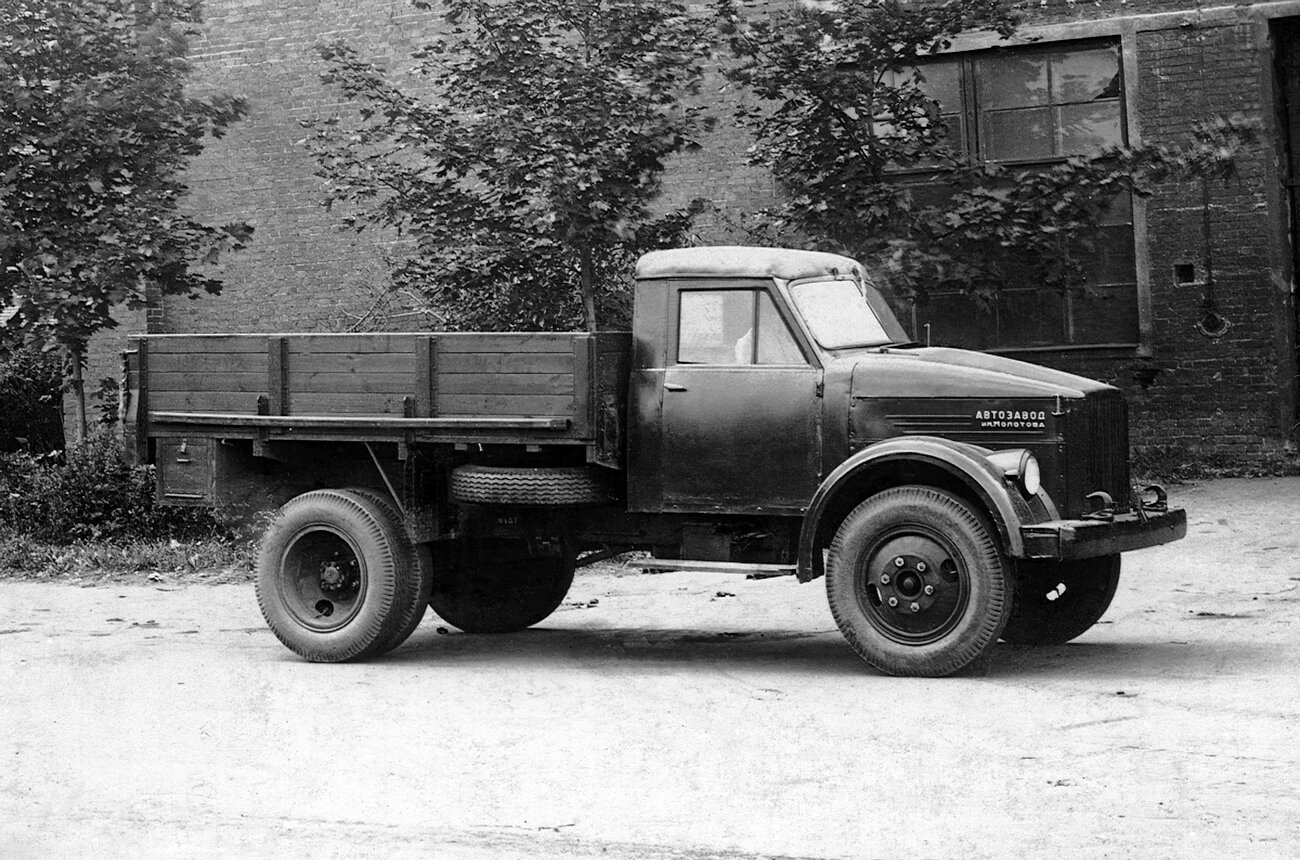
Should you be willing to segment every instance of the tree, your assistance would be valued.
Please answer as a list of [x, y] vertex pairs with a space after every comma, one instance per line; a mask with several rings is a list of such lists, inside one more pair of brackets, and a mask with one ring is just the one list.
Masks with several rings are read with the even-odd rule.
[[197, 0], [0, 0], [0, 177], [0, 304], [15, 309], [6, 326], [29, 344], [68, 350], [82, 433], [86, 422], [79, 376], [86, 343], [95, 332], [116, 326], [111, 314], [115, 306], [143, 307], [151, 289], [169, 295], [219, 291], [221, 284], [208, 270], [223, 251], [240, 248], [252, 232], [246, 224], [206, 225], [181, 209], [186, 189], [180, 174], [208, 135], [218, 136], [245, 112], [242, 100], [223, 95], [198, 98], [185, 95], [187, 38], [199, 21]]
[[360, 229], [379, 224], [411, 239], [413, 251], [393, 268], [393, 288], [422, 295], [444, 311], [453, 327], [540, 329], [584, 325], [594, 332], [600, 314], [616, 316], [627, 296], [618, 279], [637, 252], [677, 242], [701, 206], [697, 203], [663, 214], [652, 214], [666, 158], [696, 146], [691, 134], [705, 122], [699, 108], [683, 106], [683, 98], [698, 89], [707, 23], [691, 18], [676, 0], [447, 0], [445, 32], [414, 54], [419, 93], [409, 92], [345, 44], [330, 44], [319, 51], [328, 65], [324, 79], [357, 103], [357, 116], [309, 122], [311, 146], [329, 186], [328, 204], [348, 203], [353, 209], [344, 224]]
[[738, 118], [754, 134], [751, 161], [770, 167], [787, 194], [781, 204], [761, 214], [755, 228], [772, 235], [793, 231], [827, 248], [875, 262], [896, 294], [924, 303], [930, 291], [960, 291], [990, 302], [1004, 286], [1030, 283], [1056, 291], [1086, 287], [1085, 259], [1093, 252], [1097, 225], [1118, 194], [1149, 194], [1154, 184], [1169, 179], [1230, 174], [1235, 154], [1254, 137], [1242, 121], [1222, 119], [1207, 123], [1185, 145], [1109, 146], [1024, 170], [969, 158], [950, 134], [943, 105], [933, 98], [926, 65], [964, 31], [983, 30], [1010, 37], [1019, 22], [999, 0], [950, 0], [922, 5], [891, 0], [841, 0], [762, 14], [729, 0], [717, 0], [717, 21], [737, 61], [726, 73], [759, 96], [759, 104], [739, 109]]

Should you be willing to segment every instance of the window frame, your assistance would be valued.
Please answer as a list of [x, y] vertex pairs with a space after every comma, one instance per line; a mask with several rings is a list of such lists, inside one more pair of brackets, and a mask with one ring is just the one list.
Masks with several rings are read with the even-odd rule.
[[[821, 361], [799, 322], [786, 303], [785, 296], [770, 280], [731, 282], [701, 280], [687, 282], [674, 286], [670, 302], [669, 347], [667, 357], [669, 367], [744, 370], [806, 367], [821, 368]], [[759, 293], [766, 294], [774, 305], [778, 318], [785, 326], [801, 356], [800, 362], [758, 364], [680, 362], [682, 293], [746, 292], [751, 293], [751, 324], [756, 335], [758, 331]], [[751, 348], [751, 358], [757, 358], [758, 340], [757, 335]]]
[[[1123, 32], [1049, 38], [1027, 45], [961, 44], [918, 65], [923, 75], [925, 65], [948, 62], [956, 66], [962, 103], [956, 111], [941, 105], [943, 113], [958, 115], [963, 138], [950, 142], [956, 156], [974, 162], [998, 164], [1016, 170], [1062, 163], [1078, 153], [1021, 159], [985, 159], [985, 131], [982, 125], [983, 110], [978, 97], [980, 86], [977, 71], [980, 59], [995, 53], [1032, 53], [1048, 55], [1048, 76], [1051, 80], [1051, 55], [1107, 47], [1115, 51], [1119, 80], [1118, 108], [1121, 145], [1135, 146], [1141, 144], [1141, 130], [1136, 121], [1136, 85], [1138, 81], [1136, 50], [1131, 34]], [[989, 346], [986, 351], [994, 353], [1016, 353], [1094, 351], [1110, 351], [1141, 356], [1151, 354], [1150, 337], [1151, 303], [1149, 253], [1146, 222], [1146, 200], [1132, 195], [1127, 222], [1105, 225], [1109, 227], [1124, 227], [1132, 242], [1132, 282], [1107, 281], [1087, 284], [1104, 292], [1130, 287], [1134, 294], [1136, 339], [1076, 343], [1069, 339], [1052, 345]], [[889, 170], [890, 179], [901, 184], [924, 184], [926, 176], [939, 176], [934, 169], [919, 165]], [[1075, 308], [1079, 291], [1070, 290], [1060, 297], [1063, 308], [1062, 338], [1075, 338]], [[899, 309], [899, 315], [909, 317], [914, 337], [925, 342], [915, 302]], [[1059, 107], [1050, 96], [1044, 106], [1051, 111]]]
[[977, 138], [974, 153], [986, 163], [1016, 166], [1046, 165], [1063, 162], [1073, 156], [1087, 153], [1055, 153], [1043, 157], [995, 158], [987, 157], [987, 130], [984, 120], [988, 115], [1011, 113], [1029, 107], [983, 107], [980, 96], [983, 85], [978, 69], [984, 59], [996, 56], [1018, 56], [1043, 55], [1048, 57], [1046, 64], [1046, 79], [1047, 101], [1035, 106], [1046, 109], [1051, 120], [1051, 128], [1054, 150], [1058, 147], [1060, 126], [1054, 113], [1061, 108], [1086, 104], [1090, 102], [1055, 101], [1055, 78], [1053, 54], [1080, 53], [1101, 48], [1114, 48], [1120, 92], [1112, 98], [1117, 106], [1121, 146], [1128, 144], [1128, 123], [1125, 94], [1127, 86], [1122, 55], [1122, 46], [1119, 40], [1101, 38], [1088, 40], [1044, 43], [972, 53], [961, 61], [963, 70], [970, 69], [970, 90], [963, 89], [962, 114], [965, 122], [973, 122]]

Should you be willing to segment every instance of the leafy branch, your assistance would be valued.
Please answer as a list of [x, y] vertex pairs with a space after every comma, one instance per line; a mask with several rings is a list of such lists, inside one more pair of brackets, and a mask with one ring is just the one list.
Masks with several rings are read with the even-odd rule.
[[390, 228], [410, 241], [411, 253], [392, 268], [393, 289], [419, 293], [448, 312], [450, 325], [479, 328], [534, 329], [584, 326], [593, 331], [602, 315], [623, 323], [626, 263], [644, 249], [677, 242], [701, 206], [698, 202], [665, 214], [654, 211], [666, 158], [697, 146], [693, 134], [708, 124], [702, 108], [681, 106], [699, 88], [703, 58], [696, 48], [709, 22], [688, 15], [683, 3], [641, 0], [451, 0], [443, 5], [446, 31], [414, 53], [412, 74], [420, 79], [420, 96], [414, 96], [344, 43], [320, 45], [324, 81], [339, 88], [354, 106], [346, 115], [310, 121], [307, 143], [328, 186], [327, 205], [345, 207], [344, 224], [355, 229]]

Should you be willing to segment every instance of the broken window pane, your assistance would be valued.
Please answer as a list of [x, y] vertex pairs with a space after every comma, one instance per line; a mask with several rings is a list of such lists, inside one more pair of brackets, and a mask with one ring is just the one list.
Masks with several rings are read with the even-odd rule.
[[1097, 49], [1065, 51], [1058, 54], [1052, 59], [1053, 104], [1086, 102], [1101, 99], [1117, 99], [1121, 96], [1118, 46], [1106, 46]]

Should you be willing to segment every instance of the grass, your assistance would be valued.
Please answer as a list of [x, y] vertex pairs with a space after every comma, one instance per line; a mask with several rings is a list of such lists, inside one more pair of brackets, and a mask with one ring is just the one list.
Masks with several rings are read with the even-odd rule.
[[182, 541], [171, 539], [131, 539], [111, 541], [80, 540], [65, 544], [55, 544], [10, 531], [0, 531], [0, 580], [46, 581], [81, 585], [167, 583], [200, 584], [226, 584], [252, 582], [257, 546], [253, 541], [211, 539]]

